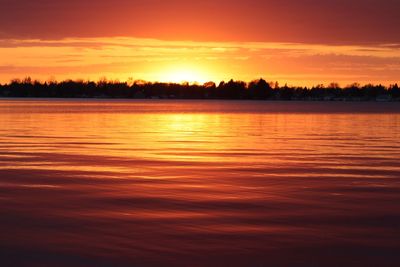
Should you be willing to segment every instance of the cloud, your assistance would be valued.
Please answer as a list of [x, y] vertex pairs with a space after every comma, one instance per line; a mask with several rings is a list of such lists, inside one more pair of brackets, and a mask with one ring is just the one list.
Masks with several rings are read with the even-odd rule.
[[61, 39], [71, 37], [110, 37], [121, 36], [170, 40], [217, 41], [240, 41], [281, 42], [337, 44], [400, 43], [400, 36], [397, 31], [400, 24], [398, 13], [400, 2], [396, 0], [275, 0], [250, 0], [246, 1], [216, 0], [191, 1], [181, 0], [98, 0], [94, 1], [62, 0], [57, 1], [45, 0], [0, 0], [0, 31], [4, 36], [21, 38]]
[[103, 76], [124, 80], [130, 77], [148, 80], [158, 80], [172, 69], [189, 68], [201, 69], [207, 80], [226, 80], [231, 78], [249, 80], [261, 77], [296, 84], [306, 84], [325, 83], [336, 81], [344, 83], [355, 82], [364, 82], [389, 83], [398, 82], [400, 75], [400, 48], [395, 44], [385, 45], [324, 45], [293, 43], [250, 42], [219, 42], [167, 41], [152, 39], [116, 37], [112, 38], [70, 38], [58, 40], [23, 39], [0, 39], [0, 82], [6, 82], [12, 78], [21, 78], [29, 75], [34, 78], [45, 79], [54, 76], [59, 79], [79, 78], [88, 79], [97, 79]]

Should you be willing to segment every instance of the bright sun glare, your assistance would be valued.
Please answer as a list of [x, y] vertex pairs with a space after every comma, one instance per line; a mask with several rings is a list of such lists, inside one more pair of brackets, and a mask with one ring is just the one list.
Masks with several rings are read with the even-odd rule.
[[181, 67], [176, 67], [170, 68], [162, 72], [160, 80], [163, 82], [184, 83], [182, 82], [196, 83], [194, 82], [200, 83], [204, 83], [208, 81], [204, 72], [198, 68], [186, 66], [179, 66]]

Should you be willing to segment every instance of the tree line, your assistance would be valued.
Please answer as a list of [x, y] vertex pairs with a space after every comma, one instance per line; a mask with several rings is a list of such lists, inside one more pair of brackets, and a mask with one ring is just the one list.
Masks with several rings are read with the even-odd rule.
[[208, 82], [203, 84], [146, 82], [146, 81], [125, 82], [101, 80], [98, 82], [78, 80], [77, 81], [69, 80], [58, 82], [54, 81], [40, 82], [27, 78], [23, 80], [13, 80], [6, 84], [0, 84], [0, 97], [43, 98], [108, 98], [131, 99], [212, 99], [253, 100], [286, 100], [319, 101], [400, 101], [400, 90], [397, 84], [389, 86], [377, 85], [370, 84], [362, 86], [356, 83], [341, 88], [336, 82], [328, 85], [329, 86], [319, 85], [311, 87], [281, 86], [276, 82], [270, 83], [263, 79], [255, 80], [248, 83], [241, 81], [220, 82], [218, 85], [213, 82]]

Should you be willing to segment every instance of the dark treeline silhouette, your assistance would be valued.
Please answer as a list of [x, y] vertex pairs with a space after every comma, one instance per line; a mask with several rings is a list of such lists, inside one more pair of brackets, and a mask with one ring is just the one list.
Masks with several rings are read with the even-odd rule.
[[307, 87], [281, 86], [277, 83], [269, 83], [263, 79], [256, 80], [249, 83], [241, 81], [236, 81], [222, 82], [217, 85], [213, 82], [208, 82], [202, 85], [184, 83], [180, 84], [174, 83], [154, 83], [142, 81], [136, 81], [131, 83], [123, 82], [102, 80], [98, 82], [80, 80], [76, 81], [69, 80], [61, 82], [52, 81], [46, 82], [33, 81], [30, 77], [23, 80], [13, 80], [7, 84], [0, 85], [0, 97], [57, 98], [92, 98], [155, 99], [209, 99], [286, 100], [329, 101], [400, 101], [400, 90], [397, 84], [387, 87], [380, 85], [368, 85], [362, 86], [356, 83], [342, 88], [337, 84], [333, 83], [327, 86], [321, 85], [308, 88]]

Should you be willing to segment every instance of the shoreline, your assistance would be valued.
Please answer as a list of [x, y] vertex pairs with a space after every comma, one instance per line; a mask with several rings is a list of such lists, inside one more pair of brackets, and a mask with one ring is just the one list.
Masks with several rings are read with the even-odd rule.
[[216, 101], [239, 102], [298, 102], [302, 103], [305, 102], [310, 103], [314, 102], [335, 103], [396, 103], [400, 102], [400, 99], [383, 100], [377, 99], [368, 100], [350, 99], [335, 99], [331, 100], [317, 99], [259, 99], [244, 99], [222, 98], [166, 98], [162, 97], [156, 98], [139, 98], [97, 97], [1, 97], [0, 95], [0, 100], [52, 100], [56, 101], [69, 100], [81, 100], [108, 101], [112, 100], [119, 101], [176, 101]]

